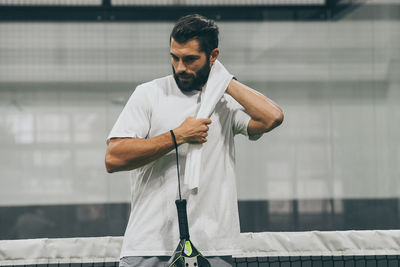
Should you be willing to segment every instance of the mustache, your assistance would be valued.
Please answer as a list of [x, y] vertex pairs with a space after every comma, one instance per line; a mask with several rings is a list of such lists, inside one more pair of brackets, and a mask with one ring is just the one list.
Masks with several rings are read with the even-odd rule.
[[186, 79], [189, 78], [194, 78], [196, 77], [192, 74], [186, 73], [187, 72], [183, 72], [179, 73], [175, 73], [175, 74], [177, 77], [186, 78]]

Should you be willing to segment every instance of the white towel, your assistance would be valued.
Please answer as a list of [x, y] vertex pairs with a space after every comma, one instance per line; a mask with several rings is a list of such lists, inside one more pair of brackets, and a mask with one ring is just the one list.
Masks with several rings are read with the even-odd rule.
[[[209, 118], [213, 112], [217, 104], [225, 92], [229, 84], [233, 77], [217, 59], [211, 69], [207, 83], [203, 88], [202, 93], [200, 108], [197, 114], [196, 118]], [[190, 189], [198, 188], [201, 175], [201, 166], [202, 150], [203, 144], [189, 144], [185, 168], [184, 184]]]

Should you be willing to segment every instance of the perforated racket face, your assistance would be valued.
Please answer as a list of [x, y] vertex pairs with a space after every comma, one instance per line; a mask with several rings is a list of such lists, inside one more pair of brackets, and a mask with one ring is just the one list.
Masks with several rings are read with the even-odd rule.
[[[211, 266], [207, 259], [203, 256], [201, 254], [194, 246], [191, 242], [190, 240], [181, 240], [174, 254], [169, 261], [168, 266], [169, 267], [211, 267]], [[189, 255], [186, 253], [190, 252]]]
[[184, 257], [185, 265], [185, 266], [190, 267], [198, 267], [198, 264], [197, 257], [190, 258]]
[[202, 256], [193, 257], [189, 257], [181, 256], [172, 263], [173, 264], [167, 265], [170, 267], [209, 267], [211, 266], [207, 260]]

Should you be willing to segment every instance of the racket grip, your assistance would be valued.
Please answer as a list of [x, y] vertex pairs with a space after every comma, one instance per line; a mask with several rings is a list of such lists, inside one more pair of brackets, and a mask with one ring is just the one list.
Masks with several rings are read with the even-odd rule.
[[180, 235], [180, 239], [183, 239], [188, 240], [190, 236], [189, 235], [188, 223], [187, 214], [186, 203], [187, 205], [186, 199], [181, 199], [183, 200], [177, 200], [175, 201], [177, 208], [178, 214], [178, 218]]

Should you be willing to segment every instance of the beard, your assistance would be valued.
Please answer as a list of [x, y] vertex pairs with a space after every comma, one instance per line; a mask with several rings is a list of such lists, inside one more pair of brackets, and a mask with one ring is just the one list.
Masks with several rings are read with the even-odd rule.
[[[211, 68], [210, 65], [208, 58], [206, 63], [200, 70], [196, 72], [196, 75], [190, 74], [185, 72], [177, 73], [175, 71], [174, 67], [172, 66], [174, 78], [179, 89], [184, 92], [189, 92], [195, 90], [200, 90], [203, 85], [207, 82]], [[191, 80], [186, 81], [180, 80], [179, 77], [189, 79]]]

